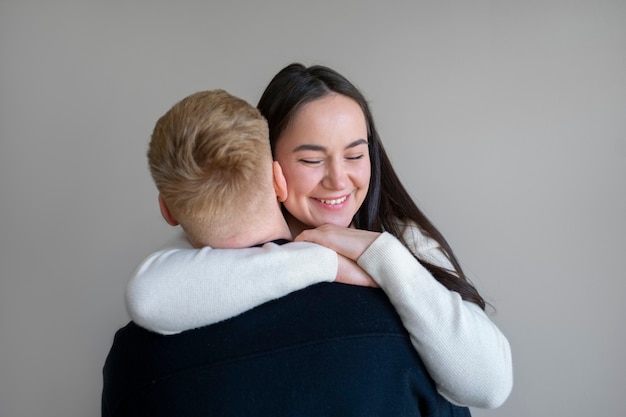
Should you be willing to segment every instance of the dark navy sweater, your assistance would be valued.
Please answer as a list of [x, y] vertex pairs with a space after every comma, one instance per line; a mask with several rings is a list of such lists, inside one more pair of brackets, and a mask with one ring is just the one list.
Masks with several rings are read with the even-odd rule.
[[171, 336], [158, 335], [141, 328], [132, 322], [117, 332], [103, 370], [102, 417], [115, 417], [268, 416], [274, 417], [327, 416], [348, 417], [441, 416], [470, 416], [468, 408], [454, 406], [438, 394], [395, 310], [381, 290], [333, 283], [321, 283], [270, 302], [223, 322]]

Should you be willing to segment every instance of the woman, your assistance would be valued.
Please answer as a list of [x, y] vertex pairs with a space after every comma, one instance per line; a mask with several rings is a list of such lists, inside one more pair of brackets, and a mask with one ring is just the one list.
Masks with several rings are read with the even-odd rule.
[[[329, 68], [318, 66], [307, 68], [299, 64], [292, 64], [279, 72], [272, 80], [261, 97], [258, 108], [268, 121], [273, 152], [287, 180], [288, 198], [284, 203], [285, 215], [293, 235], [299, 240], [322, 243], [360, 265], [385, 292], [397, 310], [418, 352], [442, 395], [454, 403], [490, 409], [501, 405], [509, 395], [512, 385], [512, 366], [508, 341], [484, 313], [485, 302], [468, 280], [445, 239], [419, 210], [397, 177], [382, 146], [366, 101], [360, 92], [345, 78]], [[238, 257], [247, 256], [246, 265], [256, 261], [255, 279], [248, 284], [253, 290], [263, 281], [288, 282], [295, 268], [301, 274], [309, 265], [319, 271], [319, 265], [302, 252], [287, 260], [293, 267], [278, 271], [260, 258], [281, 255], [255, 252], [251, 249], [234, 250], [192, 249], [179, 248], [158, 252], [145, 261], [131, 280], [127, 293], [129, 309], [134, 321], [152, 329], [174, 317], [179, 321], [161, 333], [180, 331], [228, 318], [214, 313], [238, 295], [227, 288], [234, 282], [248, 282], [236, 272], [223, 279], [220, 272], [236, 266]], [[280, 284], [263, 283], [262, 293], [275, 299], [295, 289], [281, 289]], [[256, 299], [240, 305], [241, 311], [230, 311], [230, 317], [264, 301]], [[196, 283], [181, 289], [182, 278]], [[193, 292], [193, 300], [190, 305], [188, 296]], [[155, 281], [161, 288], [154, 292]], [[198, 286], [198, 282], [210, 283]]]

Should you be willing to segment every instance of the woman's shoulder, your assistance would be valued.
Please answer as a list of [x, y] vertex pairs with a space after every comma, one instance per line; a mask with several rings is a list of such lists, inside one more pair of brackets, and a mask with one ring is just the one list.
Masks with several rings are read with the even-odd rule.
[[433, 238], [414, 221], [409, 219], [400, 219], [396, 218], [395, 221], [409, 250], [419, 259], [448, 269], [452, 268], [450, 261], [444, 253], [438, 241]]
[[404, 240], [412, 247], [418, 250], [418, 252], [425, 250], [439, 247], [439, 244], [433, 239], [414, 221], [410, 219], [406, 219], [394, 218], [394, 222], [398, 227]]

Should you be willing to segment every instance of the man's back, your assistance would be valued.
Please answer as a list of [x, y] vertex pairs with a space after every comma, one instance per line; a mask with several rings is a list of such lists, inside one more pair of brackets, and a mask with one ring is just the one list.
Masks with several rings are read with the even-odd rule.
[[313, 286], [260, 306], [236, 317], [213, 325], [171, 336], [161, 336], [147, 331], [131, 323], [117, 333], [104, 368], [103, 416], [343, 416], [469, 416], [469, 409], [454, 406], [438, 395], [398, 316], [382, 291], [378, 289], [326, 283]]

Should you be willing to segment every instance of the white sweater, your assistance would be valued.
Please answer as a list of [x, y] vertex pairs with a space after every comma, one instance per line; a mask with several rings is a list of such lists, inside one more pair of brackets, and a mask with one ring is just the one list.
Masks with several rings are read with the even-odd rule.
[[[271, 300], [316, 283], [334, 281], [337, 269], [337, 257], [334, 251], [311, 243], [295, 242], [279, 245], [269, 243], [261, 247], [242, 249], [194, 249], [182, 236], [168, 247], [151, 255], [140, 264], [127, 286], [126, 300], [130, 316], [139, 325], [162, 334], [172, 334], [224, 320]], [[412, 342], [434, 381], [440, 394], [455, 404], [483, 408], [497, 408], [507, 399], [513, 384], [511, 351], [507, 339], [478, 305], [461, 299], [459, 294], [444, 287], [416, 260], [401, 242], [389, 233], [382, 233], [358, 260], [358, 264], [379, 284], [395, 307], [410, 335]], [[420, 258], [445, 268], [452, 266], [435, 241], [426, 237], [413, 225], [405, 225], [404, 237]]]

